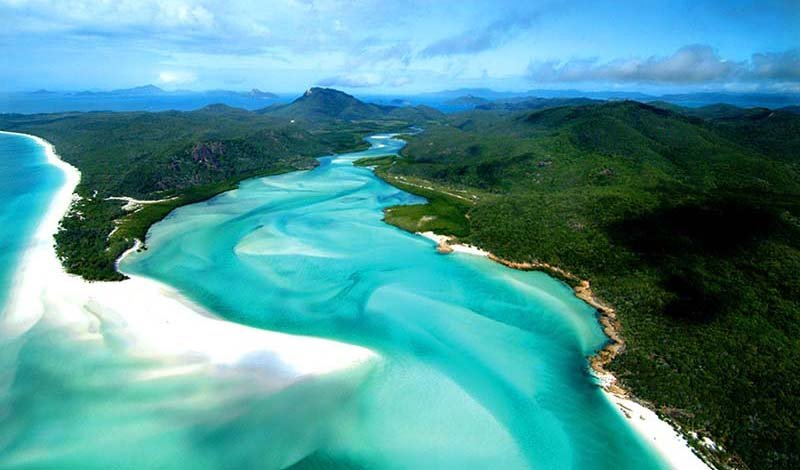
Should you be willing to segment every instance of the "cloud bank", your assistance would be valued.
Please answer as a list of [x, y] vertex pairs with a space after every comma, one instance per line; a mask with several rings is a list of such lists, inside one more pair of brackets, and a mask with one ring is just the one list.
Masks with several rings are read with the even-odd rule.
[[[737, 86], [767, 89], [789, 84], [800, 91], [800, 29], [800, 9], [791, 8], [792, 2], [749, 2], [746, 10], [715, 0], [696, 0], [680, 7], [667, 0], [653, 0], [643, 9], [639, 0], [604, 0], [568, 2], [560, 0], [437, 0], [269, 0], [102, 0], [0, 0], [0, 86], [0, 90], [102, 88], [123, 88], [147, 83], [203, 89], [236, 86], [294, 92], [312, 84], [388, 91], [407, 84], [403, 91], [482, 87], [524, 91], [532, 82], [547, 84], [593, 83], [648, 88], [681, 89]], [[690, 37], [696, 44], [672, 51], [674, 37]], [[688, 17], [703, 17], [696, 22], [686, 21]], [[727, 57], [714, 48], [737, 55]], [[583, 51], [583, 58], [575, 58], [575, 51]]]
[[540, 83], [577, 82], [599, 82], [653, 84], [676, 84], [680, 85], [730, 82], [750, 82], [759, 81], [796, 82], [800, 81], [800, 49], [793, 49], [780, 53], [754, 53], [749, 61], [733, 61], [722, 58], [715, 49], [707, 45], [688, 45], [681, 48], [670, 56], [654, 56], [644, 59], [620, 59], [602, 63], [596, 59], [575, 59], [564, 62], [556, 61], [531, 61], [528, 66], [526, 75], [529, 80]]

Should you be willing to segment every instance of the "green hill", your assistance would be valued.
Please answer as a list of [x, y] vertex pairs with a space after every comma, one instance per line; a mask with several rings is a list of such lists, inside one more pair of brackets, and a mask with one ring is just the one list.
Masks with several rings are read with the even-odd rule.
[[795, 113], [796, 114], [800, 114], [800, 106], [787, 106], [780, 109], [781, 110], [787, 112]]
[[450, 233], [514, 262], [544, 261], [566, 269], [592, 282], [594, 292], [617, 308], [627, 348], [611, 365], [623, 384], [685, 428], [716, 440], [727, 452], [712, 456], [719, 461], [742, 461], [754, 468], [797, 468], [800, 463], [800, 290], [800, 156], [796, 151], [798, 116], [783, 112], [719, 109], [701, 111], [670, 109], [633, 102], [612, 102], [517, 113], [477, 111], [459, 114], [409, 139], [402, 158], [377, 170], [386, 180], [430, 198], [432, 205], [387, 209], [386, 220], [409, 230], [432, 229]]
[[[205, 199], [233, 187], [244, 178], [314, 167], [317, 156], [364, 147], [363, 137], [371, 133], [399, 129], [426, 120], [426, 112], [400, 108], [383, 108], [363, 103], [341, 92], [314, 89], [285, 110], [303, 110], [303, 117], [314, 120], [291, 122], [274, 112], [253, 112], [218, 104], [190, 112], [132, 113], [93, 112], [32, 115], [0, 115], [0, 128], [42, 136], [54, 144], [62, 157], [81, 171], [82, 179], [76, 191], [81, 198], [70, 215], [62, 220], [62, 228], [57, 235], [57, 251], [68, 271], [96, 280], [116, 280], [124, 277], [115, 270], [115, 260], [138, 239], [143, 239], [149, 227], [176, 207]], [[124, 203], [108, 197], [130, 197], [143, 200], [167, 200], [154, 204], [146, 204], [131, 212], [122, 209]], [[366, 115], [374, 119], [361, 122]]]
[[314, 87], [308, 90], [301, 96], [289, 104], [265, 108], [262, 112], [266, 114], [298, 120], [321, 121], [333, 119], [351, 120], [364, 119], [376, 119], [381, 118], [392, 108], [378, 105], [365, 103], [348, 94], [332, 89]]
[[528, 110], [530, 111], [556, 107], [582, 105], [595, 103], [599, 103], [602, 101], [586, 98], [549, 98], [526, 97], [522, 98], [515, 98], [498, 100], [476, 106], [477, 109], [499, 111], [517, 111]]
[[[0, 115], [0, 128], [39, 135], [53, 142], [64, 159], [81, 169], [80, 199], [57, 235], [57, 250], [68, 270], [90, 279], [120, 279], [113, 261], [154, 223], [179, 206], [211, 197], [249, 177], [313, 167], [319, 155], [358, 148], [364, 135], [423, 123], [426, 132], [409, 136], [402, 157], [365, 161], [390, 183], [428, 198], [429, 204], [387, 208], [386, 220], [408, 230], [435, 230], [477, 245], [511, 261], [552, 263], [591, 281], [594, 291], [618, 310], [627, 349], [610, 365], [622, 383], [677, 423], [721, 444], [725, 452], [704, 451], [718, 461], [760, 468], [798, 468], [800, 462], [800, 287], [796, 281], [800, 266], [800, 116], [789, 112], [719, 106], [691, 109], [658, 103], [533, 100], [517, 106], [496, 106], [448, 116], [426, 107], [393, 107], [368, 104], [338, 91], [315, 88], [295, 102], [252, 112], [216, 104], [193, 112], [133, 113], [69, 113], [38, 115]], [[129, 212], [109, 196], [167, 200]]]
[[441, 113], [429, 107], [401, 107], [380, 105], [363, 102], [350, 95], [334, 89], [314, 87], [307, 91], [293, 102], [285, 105], [278, 105], [266, 108], [259, 112], [263, 114], [298, 121], [305, 121], [312, 124], [328, 122], [332, 120], [355, 121], [396, 119], [421, 123], [429, 119], [437, 119], [443, 117]]
[[450, 106], [455, 106], [474, 107], [479, 105], [483, 105], [489, 103], [487, 99], [479, 96], [469, 95], [464, 95], [445, 101], [444, 104]]
[[772, 157], [794, 161], [800, 156], [800, 120], [790, 106], [775, 111], [767, 108], [740, 108], [725, 104], [719, 104], [696, 108], [682, 108], [661, 103], [652, 104], [669, 109], [678, 114], [698, 118], [705, 121], [706, 125], [712, 126], [716, 132], [728, 139], [750, 149], [755, 152], [767, 153]]

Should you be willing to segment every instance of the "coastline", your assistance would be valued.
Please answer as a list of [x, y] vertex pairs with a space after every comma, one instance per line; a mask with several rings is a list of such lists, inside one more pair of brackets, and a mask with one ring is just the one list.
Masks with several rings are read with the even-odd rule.
[[[59, 158], [53, 145], [41, 137], [28, 134], [0, 130], [0, 134], [23, 136], [29, 138], [44, 148], [47, 163], [59, 169], [64, 176], [64, 181], [53, 195], [44, 216], [38, 222], [27, 247], [20, 260], [6, 305], [2, 307], [3, 317], [0, 321], [0, 332], [9, 333], [15, 337], [30, 329], [41, 317], [41, 315], [22, 318], [11, 313], [21, 310], [23, 302], [29, 302], [38, 297], [31, 281], [44, 267], [51, 268], [52, 264], [46, 254], [47, 249], [54, 246], [54, 237], [62, 217], [69, 209], [72, 203], [73, 191], [80, 181], [81, 175], [77, 169]], [[37, 305], [37, 313], [41, 314], [44, 305]], [[53, 256], [60, 269], [60, 264], [53, 249]], [[9, 330], [8, 320], [12, 320], [13, 329]]]
[[[119, 345], [119, 341], [108, 340], [122, 338], [124, 353], [160, 360], [160, 365], [139, 376], [137, 380], [151, 380], [163, 377], [191, 374], [247, 374], [262, 391], [271, 391], [286, 387], [309, 375], [322, 374], [377, 360], [378, 356], [366, 349], [332, 341], [277, 333], [228, 322], [219, 319], [166, 284], [139, 276], [118, 282], [88, 282], [64, 271], [55, 253], [53, 236], [63, 215], [69, 210], [73, 200], [73, 192], [81, 178], [78, 170], [60, 159], [50, 143], [36, 136], [0, 131], [4, 133], [28, 136], [45, 148], [48, 163], [57, 167], [65, 174], [65, 181], [55, 193], [23, 256], [0, 322], [0, 333], [5, 339], [20, 336], [42, 321], [72, 332], [76, 340], [92, 342], [102, 346]], [[632, 399], [622, 388], [616, 387], [614, 376], [603, 369], [624, 346], [613, 310], [595, 298], [587, 281], [580, 281], [574, 288], [576, 295], [598, 309], [604, 329], [612, 341], [590, 360], [592, 369], [600, 380], [606, 396], [644, 440], [648, 441], [670, 466], [676, 468], [709, 468], [692, 450], [684, 438], [668, 423], [659, 419], [655, 413]], [[449, 243], [449, 238], [429, 232], [421, 235], [437, 242], [444, 252], [456, 252], [485, 257], [515, 269], [543, 270], [562, 278], [570, 273], [546, 264], [513, 263], [473, 246]], [[135, 245], [120, 256], [117, 263], [139, 248]]]
[[[307, 377], [346, 369], [378, 360], [379, 356], [365, 348], [323, 339], [272, 332], [222, 320], [190, 300], [168, 285], [138, 275], [121, 282], [88, 282], [78, 276], [66, 273], [55, 253], [54, 237], [61, 219], [73, 203], [73, 192], [80, 180], [80, 172], [59, 158], [52, 144], [39, 137], [20, 133], [0, 131], [6, 134], [21, 135], [32, 139], [44, 148], [48, 163], [63, 171], [65, 180], [55, 192], [22, 257], [0, 320], [0, 337], [7, 342], [19, 337], [41, 323], [67, 331], [76, 340], [101, 346], [119, 348], [121, 353], [155, 360], [156, 364], [141, 379], [196, 373], [219, 375], [241, 374], [253, 379], [254, 386], [262, 387], [264, 391], [281, 389]], [[135, 247], [126, 251], [117, 261], [135, 251]]]
[[650, 408], [636, 399], [629, 391], [620, 386], [615, 375], [605, 368], [616, 356], [624, 351], [625, 343], [621, 333], [621, 326], [614, 309], [595, 296], [588, 280], [583, 280], [569, 272], [547, 263], [522, 263], [509, 261], [499, 257], [490, 252], [471, 245], [451, 243], [453, 238], [428, 231], [415, 234], [436, 242], [436, 251], [442, 254], [461, 253], [484, 257], [513, 269], [529, 271], [541, 271], [568, 282], [573, 289], [575, 296], [595, 308], [598, 313], [598, 319], [609, 342], [602, 348], [589, 358], [590, 370], [597, 379], [605, 397], [613, 404], [615, 409], [624, 417], [643, 440], [649, 443], [671, 468], [706, 470], [713, 468], [697, 454], [681, 432], [670, 423], [662, 419]]

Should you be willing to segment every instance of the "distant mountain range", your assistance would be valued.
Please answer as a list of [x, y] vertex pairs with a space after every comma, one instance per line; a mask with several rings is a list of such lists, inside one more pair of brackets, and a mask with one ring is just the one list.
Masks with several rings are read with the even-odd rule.
[[444, 101], [455, 100], [459, 100], [462, 98], [479, 98], [491, 101], [515, 98], [533, 97], [546, 98], [582, 98], [609, 99], [626, 99], [642, 101], [657, 98], [654, 96], [637, 92], [615, 91], [600, 91], [596, 92], [575, 90], [571, 89], [563, 90], [535, 89], [520, 92], [504, 91], [497, 91], [485, 88], [463, 88], [459, 89], [446, 90], [429, 93], [424, 93], [419, 96], [431, 98], [437, 98]]
[[543, 90], [535, 89], [522, 92], [501, 92], [489, 89], [473, 88], [467, 88], [420, 94], [417, 98], [417, 102], [426, 102], [441, 108], [464, 108], [481, 107], [490, 102], [507, 104], [517, 100], [528, 100], [533, 98], [558, 99], [624, 100], [633, 100], [643, 102], [660, 101], [688, 107], [697, 107], [715, 104], [727, 104], [742, 107], [764, 107], [775, 109], [790, 106], [800, 106], [800, 94], [782, 93], [745, 93], [705, 92], [678, 94], [652, 95], [638, 92], [618, 91]]
[[[304, 96], [297, 100], [307, 108], [309, 117], [332, 106], [344, 120], [357, 115], [359, 120], [384, 116], [395, 108], [420, 110], [419, 105], [445, 112], [460, 112], [476, 108], [513, 110], [540, 109], [560, 102], [565, 106], [600, 100], [633, 100], [643, 102], [659, 102], [688, 107], [700, 107], [717, 104], [751, 107], [780, 108], [797, 113], [800, 108], [800, 94], [776, 93], [737, 93], [715, 92], [672, 94], [657, 96], [637, 92], [613, 91], [550, 90], [534, 89], [522, 92], [498, 91], [486, 88], [464, 88], [412, 95], [359, 95], [361, 105], [349, 102], [342, 96], [328, 97], [330, 102], [318, 101], [318, 96]], [[298, 115], [289, 102], [295, 95], [278, 94], [254, 88], [250, 91], [216, 90], [199, 91], [185, 90], [166, 90], [151, 84], [142, 86], [112, 90], [56, 91], [41, 89], [30, 92], [0, 93], [0, 113], [30, 113], [109, 110], [114, 111], [143, 111], [192, 110], [216, 103], [251, 110], [278, 105], [269, 111], [278, 115], [282, 113]], [[325, 88], [311, 88], [312, 93]], [[540, 100], [557, 100], [548, 103]]]
[[538, 98], [525, 97], [521, 98], [513, 98], [493, 101], [475, 106], [475, 109], [484, 110], [518, 111], [523, 110], [534, 110], [564, 106], [572, 106], [599, 103], [603, 101], [584, 97], [578, 98]]
[[106, 91], [85, 90], [74, 92], [58, 92], [41, 89], [31, 93], [37, 95], [52, 95], [81, 96], [128, 96], [126, 97], [139, 96], [143, 97], [152, 96], [187, 95], [231, 95], [254, 98], [272, 99], [272, 100], [280, 98], [275, 93], [265, 92], [255, 88], [249, 91], [214, 90], [202, 91], [195, 91], [182, 89], [174, 90], [166, 90], [151, 84], [142, 86]]
[[247, 91], [217, 90], [198, 91], [186, 90], [165, 90], [157, 86], [150, 84], [137, 87], [112, 90], [54, 91], [43, 89], [30, 92], [0, 93], [0, 113], [17, 113], [28, 114], [73, 111], [158, 111], [175, 110], [186, 111], [198, 109], [211, 104], [220, 103], [239, 108], [252, 110], [259, 109], [291, 97], [255, 89]]

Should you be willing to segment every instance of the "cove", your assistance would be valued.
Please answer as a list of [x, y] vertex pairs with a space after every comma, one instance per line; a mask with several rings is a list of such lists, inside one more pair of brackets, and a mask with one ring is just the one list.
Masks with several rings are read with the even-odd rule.
[[[418, 203], [423, 200], [384, 183], [368, 169], [352, 166], [355, 159], [396, 153], [404, 143], [385, 134], [369, 138], [370, 150], [322, 158], [316, 169], [244, 181], [239, 188], [204, 202], [179, 208], [149, 231], [146, 250], [123, 259], [121, 270], [163, 281], [223, 318], [270, 330], [322, 337], [370, 348], [383, 358], [358, 387], [340, 399], [339, 412], [327, 417], [326, 430], [311, 452], [297, 456], [296, 468], [664, 468], [664, 464], [613, 408], [589, 374], [586, 359], [606, 342], [592, 308], [573, 296], [572, 289], [542, 273], [514, 271], [483, 258], [463, 254], [439, 255], [430, 241], [382, 223], [382, 209], [390, 205]], [[284, 419], [300, 430], [310, 415], [304, 411], [307, 395], [282, 400]], [[245, 431], [270, 433], [280, 445], [280, 427], [255, 420]], [[231, 429], [225, 437], [233, 443], [245, 430]], [[250, 464], [256, 468], [265, 463], [256, 451]], [[319, 386], [310, 392], [320, 397], [331, 391]]]

